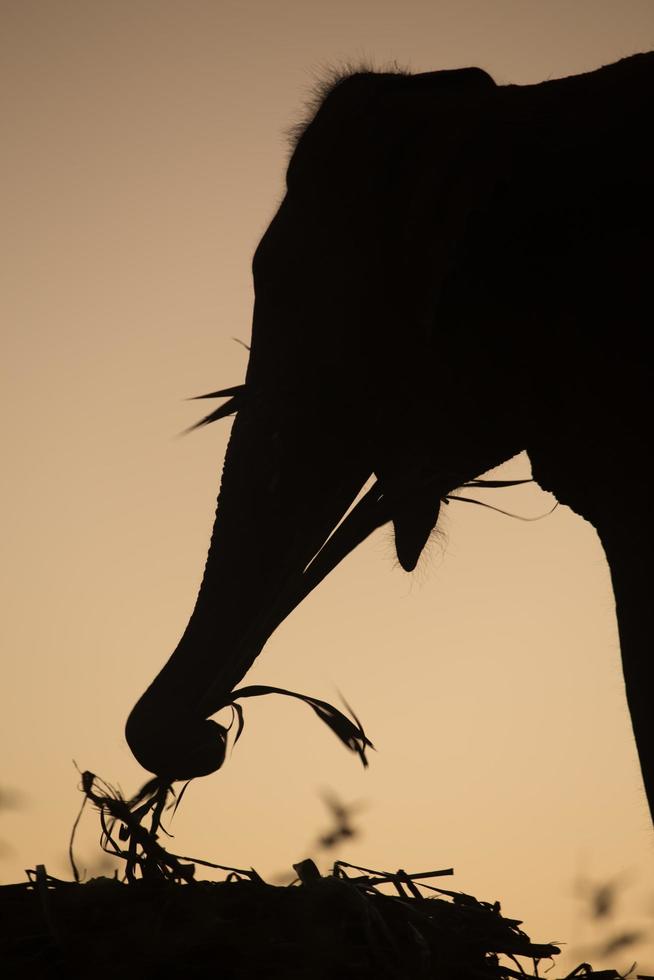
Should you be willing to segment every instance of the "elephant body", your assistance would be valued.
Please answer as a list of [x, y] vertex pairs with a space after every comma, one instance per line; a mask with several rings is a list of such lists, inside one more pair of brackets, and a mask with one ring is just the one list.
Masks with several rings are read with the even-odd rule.
[[[129, 716], [126, 736], [138, 760], [157, 775], [180, 778], [214, 771], [225, 756], [223, 735], [207, 717], [225, 704], [277, 625], [348, 551], [380, 524], [392, 519], [400, 565], [413, 569], [448, 494], [521, 451], [530, 455], [534, 478], [596, 527], [609, 560], [616, 602], [627, 695], [649, 804], [654, 813], [654, 664], [649, 633], [649, 584], [652, 547], [649, 450], [652, 391], [652, 273], [654, 254], [654, 54], [642, 54], [583, 75], [526, 86], [499, 86], [481, 69], [414, 74], [361, 72], [338, 79], [298, 137], [288, 168], [286, 196], [253, 256], [255, 303], [251, 350], [245, 385], [227, 391], [233, 399], [207, 419], [236, 414], [226, 458], [213, 536], [197, 603], [178, 647]], [[378, 478], [373, 493], [333, 532], [371, 474]]]

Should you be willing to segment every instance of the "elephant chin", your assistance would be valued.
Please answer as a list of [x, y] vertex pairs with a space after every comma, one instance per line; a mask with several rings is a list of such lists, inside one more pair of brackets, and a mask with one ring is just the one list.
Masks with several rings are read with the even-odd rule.
[[430, 487], [427, 492], [417, 493], [411, 497], [407, 505], [395, 511], [393, 515], [395, 546], [399, 563], [405, 572], [410, 572], [414, 570], [425, 546], [438, 520], [440, 509], [440, 498]]
[[227, 740], [227, 731], [221, 724], [209, 719], [171, 719], [170, 728], [165, 732], [148, 724], [147, 716], [143, 717], [138, 703], [129, 716], [126, 727], [126, 738], [132, 752], [140, 764], [147, 770], [154, 773], [167, 782], [186, 780], [211, 774], [221, 768], [225, 759]]

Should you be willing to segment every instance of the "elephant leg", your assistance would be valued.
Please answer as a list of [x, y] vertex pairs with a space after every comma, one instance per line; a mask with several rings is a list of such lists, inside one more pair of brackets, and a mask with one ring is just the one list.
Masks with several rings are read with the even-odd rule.
[[627, 700], [649, 807], [654, 822], [654, 655], [651, 575], [654, 552], [654, 536], [652, 529], [651, 491], [637, 499], [627, 486], [623, 486], [620, 500], [612, 506], [597, 506], [591, 519], [597, 530], [609, 564], [614, 595]]
[[579, 433], [579, 438], [568, 440], [562, 439], [529, 450], [534, 478], [543, 488], [553, 492], [561, 503], [569, 506], [593, 525], [597, 531], [609, 565], [615, 602], [626, 695], [649, 807], [654, 823], [654, 668], [652, 566], [654, 555], [652, 488], [648, 480], [649, 470], [646, 436], [619, 439], [617, 435], [600, 446], [591, 443]]

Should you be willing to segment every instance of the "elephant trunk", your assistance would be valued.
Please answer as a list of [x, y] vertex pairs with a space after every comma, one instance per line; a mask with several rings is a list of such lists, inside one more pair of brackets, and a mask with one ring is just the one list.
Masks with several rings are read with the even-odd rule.
[[245, 406], [235, 420], [225, 460], [215, 523], [204, 575], [193, 613], [175, 651], [131, 712], [126, 725], [126, 738], [136, 758], [149, 771], [171, 780], [205, 775], [221, 767], [225, 755], [226, 729], [207, 718], [230, 702], [230, 693], [247, 672], [273, 630], [301, 598], [302, 573], [350, 505], [369, 474], [355, 453], [344, 452], [353, 461], [343, 466], [343, 449], [347, 441], [333, 432], [326, 443], [316, 444], [315, 433], [330, 432], [329, 427], [294, 410], [291, 422], [281, 407], [261, 402]]

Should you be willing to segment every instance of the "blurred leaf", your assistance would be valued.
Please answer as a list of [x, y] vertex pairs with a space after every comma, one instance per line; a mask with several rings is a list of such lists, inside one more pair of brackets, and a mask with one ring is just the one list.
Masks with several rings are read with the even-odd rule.
[[597, 955], [605, 958], [611, 956], [617, 952], [635, 944], [645, 938], [645, 933], [637, 931], [626, 931], [617, 934], [603, 943], [597, 950]]
[[12, 789], [6, 788], [0, 788], [0, 809], [21, 809], [25, 804], [25, 795], [18, 791]]

